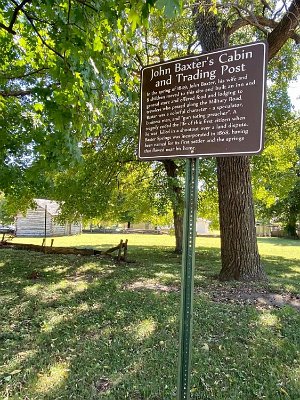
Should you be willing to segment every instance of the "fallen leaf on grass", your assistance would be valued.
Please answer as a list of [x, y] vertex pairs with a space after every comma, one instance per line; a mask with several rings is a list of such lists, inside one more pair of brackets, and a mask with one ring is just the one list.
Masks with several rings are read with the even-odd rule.
[[280, 392], [286, 395], [287, 396], [289, 396], [287, 392], [284, 388], [281, 387], [280, 390]]
[[201, 348], [206, 351], [209, 351], [209, 346], [206, 342]]
[[11, 375], [15, 375], [21, 372], [21, 370], [19, 369], [17, 369], [13, 371], [9, 374]]

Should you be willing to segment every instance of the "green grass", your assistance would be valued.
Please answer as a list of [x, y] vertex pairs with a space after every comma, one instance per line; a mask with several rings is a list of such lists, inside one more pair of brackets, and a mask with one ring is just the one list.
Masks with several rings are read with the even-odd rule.
[[[173, 253], [174, 238], [167, 236], [135, 235], [127, 235], [129, 242], [129, 259], [136, 262], [119, 265], [110, 260], [102, 260], [96, 257], [54, 256], [15, 250], [0, 250], [1, 298], [0, 321], [0, 399], [45, 400], [97, 400], [168, 400], [175, 399], [176, 387], [179, 319], [181, 258]], [[194, 328], [192, 374], [192, 399], [222, 400], [285, 399], [299, 400], [300, 396], [300, 312], [290, 306], [259, 309], [250, 304], [227, 301], [212, 302], [214, 291], [229, 291], [242, 285], [235, 283], [220, 284], [212, 278], [220, 269], [219, 238], [197, 238], [194, 314]], [[272, 238], [259, 240], [260, 252], [270, 281], [266, 288], [278, 292], [300, 293], [300, 242]], [[117, 244], [124, 235], [87, 235], [67, 238], [55, 238], [54, 246], [79, 246], [106, 249]], [[19, 238], [19, 242], [41, 243], [41, 239], [27, 239]]]

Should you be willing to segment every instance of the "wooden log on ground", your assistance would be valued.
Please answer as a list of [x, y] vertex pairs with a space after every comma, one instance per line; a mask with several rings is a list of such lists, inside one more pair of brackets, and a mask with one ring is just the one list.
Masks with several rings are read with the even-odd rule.
[[124, 252], [123, 254], [124, 260], [125, 262], [127, 257], [128, 243], [128, 239], [126, 239], [124, 245]]
[[[46, 246], [44, 240], [42, 245], [29, 244], [17, 243], [13, 243], [5, 241], [0, 241], [0, 248], [9, 248], [23, 250], [31, 251], [42, 252], [46, 254], [72, 254], [88, 256], [95, 255], [99, 255], [103, 256], [112, 257], [119, 261], [126, 261], [128, 244], [128, 240], [125, 241], [121, 240], [118, 246], [116, 246], [105, 251], [96, 250], [91, 248], [85, 248], [63, 247], [53, 247], [53, 239], [50, 246]], [[113, 257], [111, 253], [118, 250], [117, 256]], [[124, 249], [123, 256], [122, 253], [122, 249]]]
[[124, 246], [123, 240], [122, 239], [118, 245], [103, 252], [103, 254], [109, 254], [114, 252], [115, 251], [122, 249]]
[[55, 247], [39, 245], [29, 244], [16, 243], [12, 244], [13, 243], [2, 242], [1, 245], [3, 247], [17, 249], [22, 250], [26, 250], [40, 252], [44, 252], [48, 254], [65, 254], [88, 255], [97, 255], [102, 254], [102, 251], [97, 250], [93, 249], [82, 248], [82, 249], [78, 248], [68, 247]]
[[117, 261], [120, 261], [121, 257], [122, 250], [123, 246], [123, 240], [121, 240], [119, 246], [117, 258]]

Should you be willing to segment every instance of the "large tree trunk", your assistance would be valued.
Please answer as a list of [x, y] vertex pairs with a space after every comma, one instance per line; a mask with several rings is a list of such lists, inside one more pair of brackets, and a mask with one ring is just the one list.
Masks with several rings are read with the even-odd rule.
[[[220, 219], [222, 268], [220, 274], [220, 280], [260, 280], [265, 277], [260, 261], [257, 245], [253, 202], [250, 172], [250, 167], [249, 158], [245, 156], [237, 156], [233, 157], [221, 157], [217, 159], [218, 172], [219, 205]], [[199, 40], [204, 51], [211, 51], [228, 46], [228, 39], [226, 26], [221, 24], [216, 15], [209, 13], [198, 13], [196, 17], [196, 27]]]
[[169, 179], [169, 187], [171, 194], [171, 199], [173, 211], [174, 226], [175, 232], [175, 242], [176, 240], [175, 251], [176, 253], [181, 254], [183, 246], [183, 222], [184, 204], [182, 187], [178, 179], [178, 167], [173, 160], [164, 160], [163, 162], [167, 175]]
[[175, 249], [175, 253], [180, 254], [182, 253], [183, 245], [183, 211], [179, 212], [175, 210], [173, 210], [173, 214], [175, 233], [175, 243], [176, 241]]
[[218, 177], [219, 203], [220, 217], [222, 269], [219, 276], [221, 280], [239, 280], [248, 281], [265, 279], [266, 277], [261, 265], [257, 244], [254, 211], [249, 163], [249, 158], [244, 156], [238, 156], [234, 157], [217, 157]]
[[289, 215], [288, 221], [284, 229], [288, 238], [296, 239], [298, 238], [297, 231], [297, 214], [291, 213]]

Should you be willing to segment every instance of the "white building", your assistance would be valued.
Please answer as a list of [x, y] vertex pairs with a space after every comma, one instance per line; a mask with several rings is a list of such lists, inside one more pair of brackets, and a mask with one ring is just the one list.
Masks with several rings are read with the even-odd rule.
[[197, 218], [196, 225], [196, 231], [197, 235], [204, 235], [209, 234], [209, 228], [211, 221], [201, 218]]
[[80, 234], [82, 231], [82, 226], [81, 222], [77, 223], [69, 222], [62, 224], [58, 223], [56, 219], [59, 214], [60, 204], [54, 201], [43, 199], [34, 199], [37, 208], [29, 209], [26, 214], [27, 215], [18, 214], [16, 218], [16, 230], [15, 232], [16, 236], [31, 236], [44, 237], [46, 233], [46, 237], [56, 236], [60, 236]]

